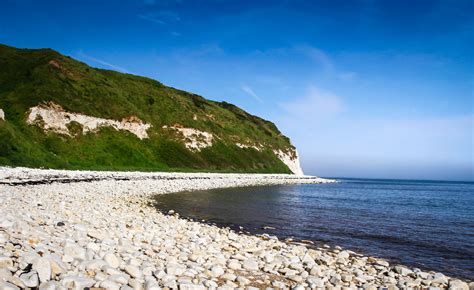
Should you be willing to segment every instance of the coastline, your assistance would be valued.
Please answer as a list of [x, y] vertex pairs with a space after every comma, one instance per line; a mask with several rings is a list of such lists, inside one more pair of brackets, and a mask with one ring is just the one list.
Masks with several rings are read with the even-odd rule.
[[238, 287], [309, 288], [343, 287], [373, 289], [383, 286], [391, 289], [421, 287], [432, 287], [458, 289], [470, 289], [466, 282], [446, 276], [440, 273], [428, 272], [397, 265], [390, 265], [386, 260], [361, 255], [341, 249], [308, 248], [303, 245], [288, 244], [269, 235], [257, 236], [238, 234], [228, 229], [182, 219], [175, 215], [164, 215], [151, 206], [153, 195], [185, 191], [261, 185], [335, 182], [331, 180], [307, 176], [276, 174], [161, 173], [50, 170], [0, 167], [0, 289], [13, 289], [26, 286], [47, 289], [98, 287], [110, 289], [158, 289], [162, 287], [188, 289], [203, 289], [221, 286], [233, 289]]

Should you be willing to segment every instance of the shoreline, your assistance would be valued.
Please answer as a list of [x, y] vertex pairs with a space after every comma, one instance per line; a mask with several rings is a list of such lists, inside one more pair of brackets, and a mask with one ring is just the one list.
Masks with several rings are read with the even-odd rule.
[[[295, 219], [290, 219], [290, 224], [281, 224], [278, 220], [278, 215], [270, 219], [259, 220], [258, 218], [250, 220], [247, 218], [241, 219], [237, 216], [221, 211], [228, 206], [233, 210], [243, 207], [240, 213], [244, 212], [248, 213], [246, 208], [241, 204], [234, 207], [223, 198], [222, 204], [218, 196], [207, 196], [208, 192], [216, 191], [220, 194], [224, 195], [229, 193], [229, 189], [213, 189], [209, 190], [190, 192], [178, 192], [175, 196], [159, 195], [155, 195], [155, 202], [153, 206], [159, 211], [164, 214], [173, 215], [177, 214], [180, 218], [217, 226], [221, 228], [229, 228], [237, 233], [257, 236], [268, 235], [275, 236], [281, 241], [291, 244], [302, 245], [313, 249], [324, 248], [329, 251], [346, 249], [356, 253], [362, 256], [369, 256], [381, 258], [387, 261], [391, 265], [403, 265], [411, 269], [417, 268], [424, 272], [439, 272], [451, 277], [463, 280], [473, 281], [474, 276], [455, 270], [455, 264], [446, 264], [447, 268], [437, 267], [436, 265], [428, 264], [421, 260], [413, 260], [408, 261], [405, 255], [399, 253], [398, 255], [389, 254], [391, 251], [376, 251], [376, 246], [364, 248], [359, 245], [339, 243], [338, 242], [327, 238], [323, 239], [311, 237], [304, 233], [289, 232], [291, 225], [298, 226], [298, 223], [294, 223]], [[242, 191], [242, 193], [253, 192], [254, 188], [271, 192], [272, 186], [253, 186], [249, 187], [235, 188]], [[324, 191], [324, 187], [319, 189], [317, 184], [312, 186], [315, 192]], [[442, 257], [450, 259], [455, 258], [450, 253]], [[179, 204], [180, 196], [183, 196], [185, 205]], [[264, 215], [269, 214], [263, 207], [262, 214]], [[237, 195], [232, 188], [231, 196]], [[253, 212], [258, 212], [258, 208], [253, 207]], [[349, 232], [345, 237], [351, 240]], [[200, 194], [204, 194], [202, 198], [198, 197]], [[292, 185], [282, 185], [287, 186], [291, 189]], [[342, 180], [337, 180], [337, 182], [345, 182]], [[287, 203], [284, 207], [291, 206]], [[204, 201], [201, 205], [200, 200]], [[340, 186], [335, 185], [337, 189]]]
[[221, 286], [231, 289], [239, 287], [276, 288], [305, 288], [343, 287], [373, 289], [383, 285], [388, 288], [431, 287], [458, 289], [470, 289], [466, 282], [437, 273], [428, 272], [397, 265], [390, 265], [386, 260], [365, 256], [343, 249], [310, 248], [300, 245], [289, 244], [269, 235], [257, 236], [237, 233], [228, 229], [163, 214], [153, 207], [153, 196], [159, 194], [233, 187], [280, 184], [323, 183], [335, 181], [315, 177], [278, 174], [162, 173], [50, 170], [0, 167], [0, 289], [13, 289], [26, 286], [47, 289], [98, 287], [110, 289], [158, 289], [162, 287], [188, 289], [203, 289]]

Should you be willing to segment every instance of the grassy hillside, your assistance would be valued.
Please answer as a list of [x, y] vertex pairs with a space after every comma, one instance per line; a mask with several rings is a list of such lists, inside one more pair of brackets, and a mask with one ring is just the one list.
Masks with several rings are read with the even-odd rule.
[[[288, 138], [282, 135], [273, 123], [252, 115], [229, 103], [211, 101], [197, 95], [165, 86], [159, 82], [148, 78], [106, 70], [94, 68], [50, 49], [21, 49], [0, 45], [0, 107], [5, 113], [5, 121], [0, 120], [0, 165], [78, 169], [206, 171], [253, 172], [273, 172], [288, 173], [289, 169], [273, 153], [273, 149], [293, 150]], [[105, 126], [95, 133], [78, 134], [73, 137], [44, 130], [38, 126], [27, 124], [26, 119], [29, 108], [45, 102], [53, 102], [60, 105], [64, 110], [102, 118], [118, 120], [133, 115], [152, 125], [148, 132], [150, 138], [141, 140], [127, 131], [118, 131]], [[211, 133], [218, 137], [212, 146], [197, 152], [187, 149], [182, 141], [172, 132], [161, 127], [176, 124]], [[265, 145], [265, 150], [260, 151], [250, 148], [239, 148], [235, 143], [259, 143]]]

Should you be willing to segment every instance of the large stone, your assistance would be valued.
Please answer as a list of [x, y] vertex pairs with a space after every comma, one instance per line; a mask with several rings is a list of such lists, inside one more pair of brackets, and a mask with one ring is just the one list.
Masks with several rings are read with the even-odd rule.
[[141, 280], [135, 279], [131, 279], [130, 278], [128, 286], [129, 285], [135, 290], [143, 290], [144, 288], [143, 281]]
[[341, 276], [340, 274], [336, 274], [332, 276], [329, 281], [334, 285], [336, 285], [341, 282]]
[[311, 269], [309, 274], [313, 276], [321, 276], [321, 267], [317, 265], [314, 265]]
[[67, 268], [66, 267], [63, 262], [57, 259], [51, 259], [50, 263], [51, 269], [51, 273], [53, 277], [57, 276], [61, 274], [66, 273]]
[[140, 270], [137, 266], [128, 264], [130, 265], [125, 266], [124, 270], [125, 270], [126, 274], [127, 273], [131, 276], [135, 278], [139, 278], [143, 275], [142, 274]]
[[97, 272], [101, 270], [101, 268], [108, 264], [104, 261], [99, 259], [95, 259], [90, 261], [85, 264], [85, 267], [87, 271]]
[[303, 281], [303, 278], [299, 275], [290, 275], [286, 277], [290, 280], [298, 283]]
[[39, 257], [33, 262], [32, 269], [36, 271], [37, 271], [39, 279], [41, 283], [49, 281], [51, 279], [52, 271], [51, 264], [49, 259], [44, 257]]
[[225, 272], [223, 268], [219, 265], [216, 265], [212, 266], [210, 270], [212, 278], [213, 277], [218, 277], [224, 274]]
[[0, 232], [0, 244], [5, 244], [9, 239], [9, 234], [5, 232], [1, 231]]
[[189, 283], [183, 283], [179, 284], [179, 289], [182, 290], [205, 290], [206, 288], [206, 287], [202, 285], [198, 285]]
[[61, 285], [58, 281], [49, 281], [45, 283], [41, 283], [40, 287], [39, 285], [39, 290], [65, 290], [65, 287]]
[[227, 263], [227, 267], [230, 269], [235, 270], [240, 270], [241, 268], [241, 264], [236, 260], [231, 260]]
[[108, 238], [108, 234], [105, 232], [93, 229], [89, 229], [87, 233], [88, 236], [92, 238], [96, 239], [100, 241], [104, 240]]
[[5, 282], [9, 281], [12, 277], [12, 273], [7, 269], [5, 268], [1, 268], [0, 271], [0, 282]]
[[0, 256], [0, 268], [8, 268], [13, 266], [13, 260], [9, 257], [4, 256]]
[[395, 272], [396, 272], [401, 275], [404, 276], [405, 276], [409, 275], [413, 273], [413, 271], [405, 267], [401, 266], [395, 266], [394, 268]]
[[285, 283], [281, 282], [283, 281], [276, 281], [278, 280], [272, 282], [272, 286], [273, 286], [280, 289], [285, 289], [286, 287]]
[[129, 279], [130, 276], [129, 276], [125, 274], [112, 274], [108, 279], [117, 283], [124, 285], [128, 283]]
[[38, 275], [36, 271], [29, 271], [31, 272], [22, 273], [19, 277], [22, 282], [26, 287], [30, 287], [31, 288], [39, 286], [39, 280]]
[[13, 276], [8, 282], [12, 283], [13, 284], [22, 289], [27, 287], [26, 286], [23, 282], [22, 282], [20, 278], [16, 276]]
[[70, 275], [62, 278], [61, 283], [64, 286], [70, 289], [81, 290], [85, 288], [91, 287], [95, 284], [95, 280], [90, 278], [78, 276], [76, 275]]
[[388, 262], [384, 260], [376, 260], [375, 264], [383, 267], [389, 267], [389, 262]]
[[181, 265], [173, 263], [169, 263], [166, 268], [166, 272], [168, 275], [179, 276], [183, 274], [186, 270], [186, 268]]
[[0, 228], [10, 228], [14, 226], [15, 224], [16, 223], [7, 217], [4, 217], [0, 216]]
[[243, 276], [239, 276], [236, 278], [237, 282], [239, 282], [241, 284], [246, 285], [250, 283], [251, 281], [247, 278]]
[[252, 259], [248, 259], [243, 262], [243, 267], [245, 270], [254, 271], [258, 270], [258, 264], [256, 260]]
[[150, 280], [145, 283], [145, 290], [161, 290], [161, 288], [156, 280]]
[[102, 287], [108, 290], [119, 290], [121, 285], [113, 281], [107, 279], [100, 282], [100, 287]]
[[345, 273], [341, 274], [341, 278], [343, 282], [351, 282], [353, 278], [354, 277], [350, 274]]
[[221, 278], [225, 280], [231, 281], [235, 281], [237, 277], [235, 274], [230, 273], [226, 273], [222, 275], [221, 274]]
[[338, 259], [348, 259], [350, 255], [349, 254], [347, 251], [342, 251], [338, 253], [337, 256]]
[[64, 254], [73, 258], [81, 261], [86, 260], [86, 250], [83, 248], [74, 243], [66, 243], [66, 244], [64, 247]]
[[20, 290], [20, 288], [10, 283], [6, 282], [0, 282], [0, 290]]
[[183, 283], [179, 284], [179, 290], [204, 290], [207, 288], [202, 285], [198, 285], [190, 283]]
[[444, 274], [440, 273], [435, 273], [433, 278], [431, 282], [434, 283], [444, 284], [448, 284], [448, 279]]
[[113, 268], [118, 268], [120, 265], [120, 261], [115, 254], [111, 253], [107, 253], [104, 257], [104, 261], [110, 266]]
[[429, 273], [421, 271], [420, 271], [416, 273], [418, 277], [422, 279], [427, 280], [430, 275]]
[[456, 290], [469, 290], [469, 285], [466, 283], [460, 280], [456, 279], [451, 279], [449, 282], [449, 289]]
[[309, 285], [310, 283], [310, 287], [315, 288], [317, 287], [320, 288], [324, 287], [324, 281], [320, 278], [312, 277], [308, 277], [307, 282]]

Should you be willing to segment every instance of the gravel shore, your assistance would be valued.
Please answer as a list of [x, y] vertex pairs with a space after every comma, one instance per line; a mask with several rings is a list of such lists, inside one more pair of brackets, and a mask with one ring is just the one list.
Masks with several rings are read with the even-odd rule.
[[156, 173], [71, 171], [0, 167], [0, 289], [36, 288], [43, 289], [89, 288], [118, 289], [233, 289], [237, 288], [246, 289], [376, 289], [383, 287], [390, 289], [408, 288], [451, 289], [473, 289], [474, 284], [433, 272], [427, 272], [399, 265], [391, 265], [383, 259], [367, 257], [339, 248], [313, 248], [281, 241], [270, 235], [255, 236], [236, 233], [230, 230], [183, 219], [176, 215], [164, 215], [151, 206], [153, 195], [183, 191], [242, 186], [305, 183], [321, 183], [333, 181], [309, 176], [257, 174]]

